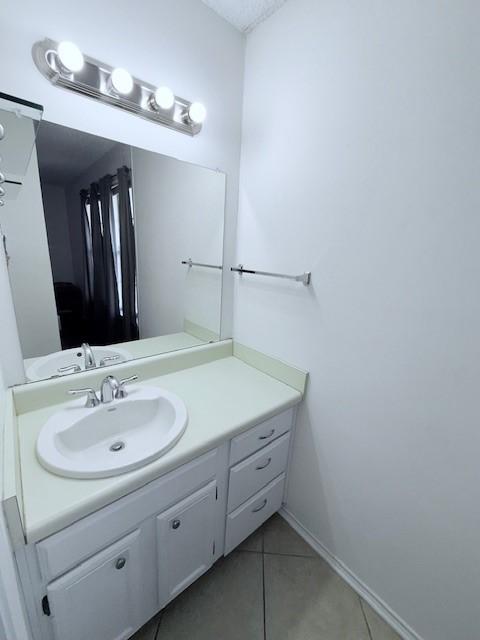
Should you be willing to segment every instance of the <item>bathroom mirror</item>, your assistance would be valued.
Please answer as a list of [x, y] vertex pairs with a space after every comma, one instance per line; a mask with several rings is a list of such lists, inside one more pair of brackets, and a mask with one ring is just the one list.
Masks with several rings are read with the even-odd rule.
[[18, 197], [0, 210], [0, 220], [27, 382], [75, 373], [88, 368], [99, 367], [219, 340], [221, 315], [225, 177], [223, 173], [44, 121], [38, 129], [35, 147]]

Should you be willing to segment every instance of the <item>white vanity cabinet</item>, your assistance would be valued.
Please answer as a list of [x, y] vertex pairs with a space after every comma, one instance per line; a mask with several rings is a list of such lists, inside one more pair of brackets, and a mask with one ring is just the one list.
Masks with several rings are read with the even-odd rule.
[[294, 414], [294, 409], [288, 409], [134, 491], [37, 543], [17, 549], [17, 561], [29, 611], [34, 640], [125, 640], [206, 571], [221, 556], [230, 552], [282, 506]]

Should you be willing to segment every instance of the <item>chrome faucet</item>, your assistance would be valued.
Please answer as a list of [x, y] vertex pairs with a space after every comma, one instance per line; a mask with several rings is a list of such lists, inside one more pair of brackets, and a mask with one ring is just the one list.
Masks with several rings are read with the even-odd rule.
[[117, 378], [114, 376], [110, 375], [105, 377], [101, 384], [100, 395], [100, 399], [102, 403], [109, 403], [113, 401], [116, 397], [121, 385]]
[[110, 374], [102, 380], [100, 391], [100, 400], [97, 395], [97, 394], [93, 388], [85, 388], [69, 390], [67, 394], [76, 396], [81, 395], [87, 395], [87, 398], [85, 406], [87, 408], [93, 408], [98, 406], [101, 404], [107, 404], [111, 402], [115, 399], [119, 399], [126, 398], [128, 395], [125, 385], [138, 379], [138, 375], [133, 375], [127, 378], [120, 380]]
[[96, 363], [92, 348], [88, 343], [84, 342], [81, 346], [84, 355], [85, 365], [85, 370], [96, 368]]

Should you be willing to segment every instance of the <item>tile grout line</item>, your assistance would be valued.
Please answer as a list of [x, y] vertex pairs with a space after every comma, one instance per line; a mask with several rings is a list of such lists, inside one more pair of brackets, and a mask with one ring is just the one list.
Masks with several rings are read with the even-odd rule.
[[157, 627], [153, 640], [158, 640], [160, 636], [159, 635], [160, 631], [160, 627], [161, 623], [163, 617], [164, 609], [160, 611], [159, 619], [158, 622]]
[[317, 554], [313, 555], [297, 554], [293, 553], [277, 552], [269, 552], [267, 551], [263, 553], [266, 555], [271, 555], [289, 557], [293, 557], [310, 559], [317, 560], [322, 560], [322, 558]]
[[372, 632], [371, 631], [365, 612], [363, 605], [362, 599], [360, 596], [356, 596], [358, 597], [360, 606], [364, 619], [367, 629], [370, 640], [373, 640]]

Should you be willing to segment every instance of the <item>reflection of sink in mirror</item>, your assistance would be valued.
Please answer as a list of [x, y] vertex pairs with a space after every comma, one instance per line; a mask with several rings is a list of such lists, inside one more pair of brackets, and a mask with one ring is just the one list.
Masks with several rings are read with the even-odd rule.
[[[80, 371], [85, 370], [85, 358], [81, 347], [57, 352], [38, 358], [30, 360], [26, 362], [26, 375], [29, 381], [35, 381], [69, 374], [75, 372], [73, 367], [80, 367]], [[117, 347], [92, 346], [91, 348], [97, 366], [102, 366], [102, 361], [108, 358], [114, 358], [114, 360], [108, 360], [104, 364], [109, 364], [122, 362], [131, 358], [131, 354], [125, 349]]]
[[184, 403], [178, 396], [160, 388], [137, 386], [128, 388], [128, 396], [93, 408], [85, 407], [85, 398], [76, 400], [50, 418], [40, 432], [37, 441], [37, 454], [42, 466], [59, 475], [75, 478], [99, 478], [117, 475], [140, 467], [159, 457], [174, 446], [183, 434], [187, 424], [188, 414]]

